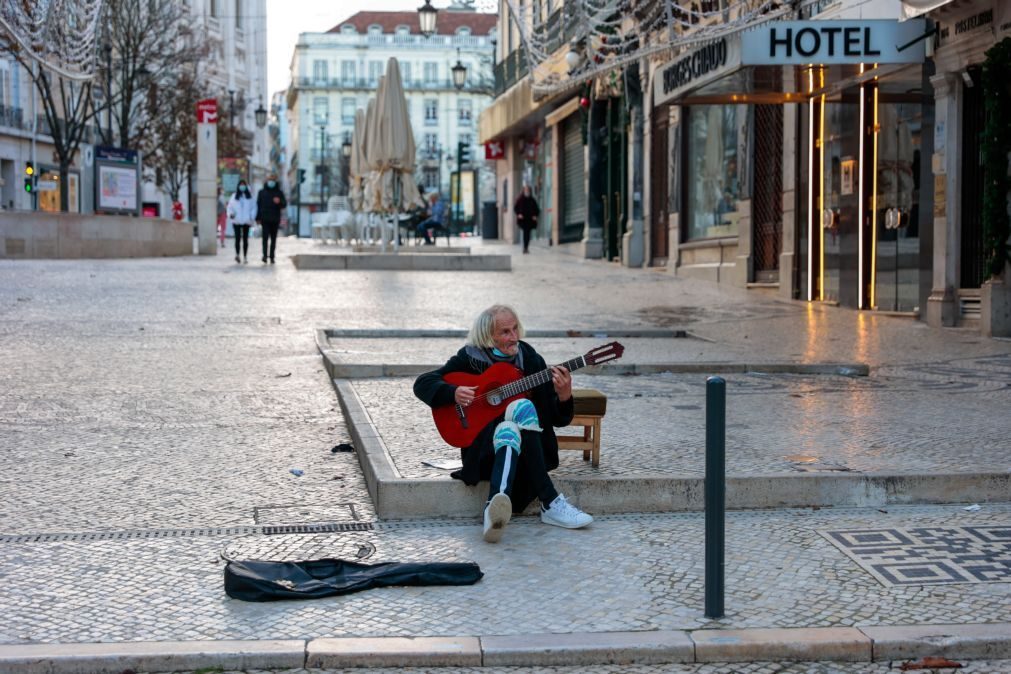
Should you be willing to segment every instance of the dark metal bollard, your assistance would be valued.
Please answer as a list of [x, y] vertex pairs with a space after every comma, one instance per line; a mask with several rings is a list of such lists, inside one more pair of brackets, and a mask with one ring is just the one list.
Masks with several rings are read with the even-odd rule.
[[715, 376], [707, 378], [706, 389], [706, 458], [705, 481], [705, 617], [718, 619], [724, 615], [724, 564], [725, 542], [725, 485], [726, 383], [724, 379]]

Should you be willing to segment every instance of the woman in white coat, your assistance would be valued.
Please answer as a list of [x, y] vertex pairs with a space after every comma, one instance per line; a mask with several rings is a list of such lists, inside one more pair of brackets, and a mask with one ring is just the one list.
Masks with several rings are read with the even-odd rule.
[[235, 233], [236, 263], [240, 263], [240, 244], [241, 248], [242, 262], [248, 263], [247, 255], [248, 251], [248, 240], [250, 228], [256, 219], [257, 211], [256, 201], [251, 194], [246, 181], [240, 180], [236, 192], [231, 198], [227, 207], [227, 214], [232, 224]]

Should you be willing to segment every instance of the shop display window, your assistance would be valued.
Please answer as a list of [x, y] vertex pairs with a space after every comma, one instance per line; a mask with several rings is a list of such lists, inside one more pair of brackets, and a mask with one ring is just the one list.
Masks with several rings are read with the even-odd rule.
[[741, 195], [740, 172], [738, 152], [739, 140], [738, 114], [741, 107], [736, 105], [705, 105], [688, 108], [687, 169], [685, 177], [687, 183], [687, 239], [702, 239], [737, 235], [740, 215], [738, 204]]

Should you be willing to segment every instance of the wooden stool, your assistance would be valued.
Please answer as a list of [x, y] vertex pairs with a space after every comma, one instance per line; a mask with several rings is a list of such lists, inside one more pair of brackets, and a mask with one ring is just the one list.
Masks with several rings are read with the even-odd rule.
[[583, 450], [583, 461], [590, 460], [593, 467], [599, 467], [600, 443], [600, 436], [602, 419], [606, 412], [607, 397], [596, 389], [573, 389], [574, 415], [570, 426], [582, 427], [582, 434], [577, 436], [557, 435], [559, 450]]

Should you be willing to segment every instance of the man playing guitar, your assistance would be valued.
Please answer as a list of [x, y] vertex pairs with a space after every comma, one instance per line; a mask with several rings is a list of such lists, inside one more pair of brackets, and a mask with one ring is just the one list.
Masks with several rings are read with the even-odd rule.
[[[506, 305], [494, 305], [480, 313], [474, 322], [464, 346], [439, 369], [420, 375], [414, 383], [414, 394], [433, 409], [438, 423], [441, 411], [451, 420], [458, 420], [461, 432], [467, 433], [469, 419], [481, 419], [496, 415], [482, 427], [469, 429], [477, 437], [461, 450], [463, 468], [451, 475], [472, 486], [484, 479], [490, 480], [489, 498], [484, 511], [483, 539], [488, 542], [498, 542], [513, 512], [520, 514], [535, 496], [541, 501], [541, 522], [567, 528], [583, 528], [594, 519], [569, 502], [555, 488], [547, 472], [559, 466], [558, 445], [554, 428], [569, 425], [573, 416], [572, 383], [570, 371], [565, 366], [547, 367], [545, 361], [530, 345], [523, 341], [524, 331], [515, 311]], [[528, 377], [542, 375], [543, 382], [508, 402], [496, 399], [506, 387], [449, 383], [475, 380], [504, 368], [507, 363]], [[479, 408], [485, 408], [484, 416], [478, 415]]]

